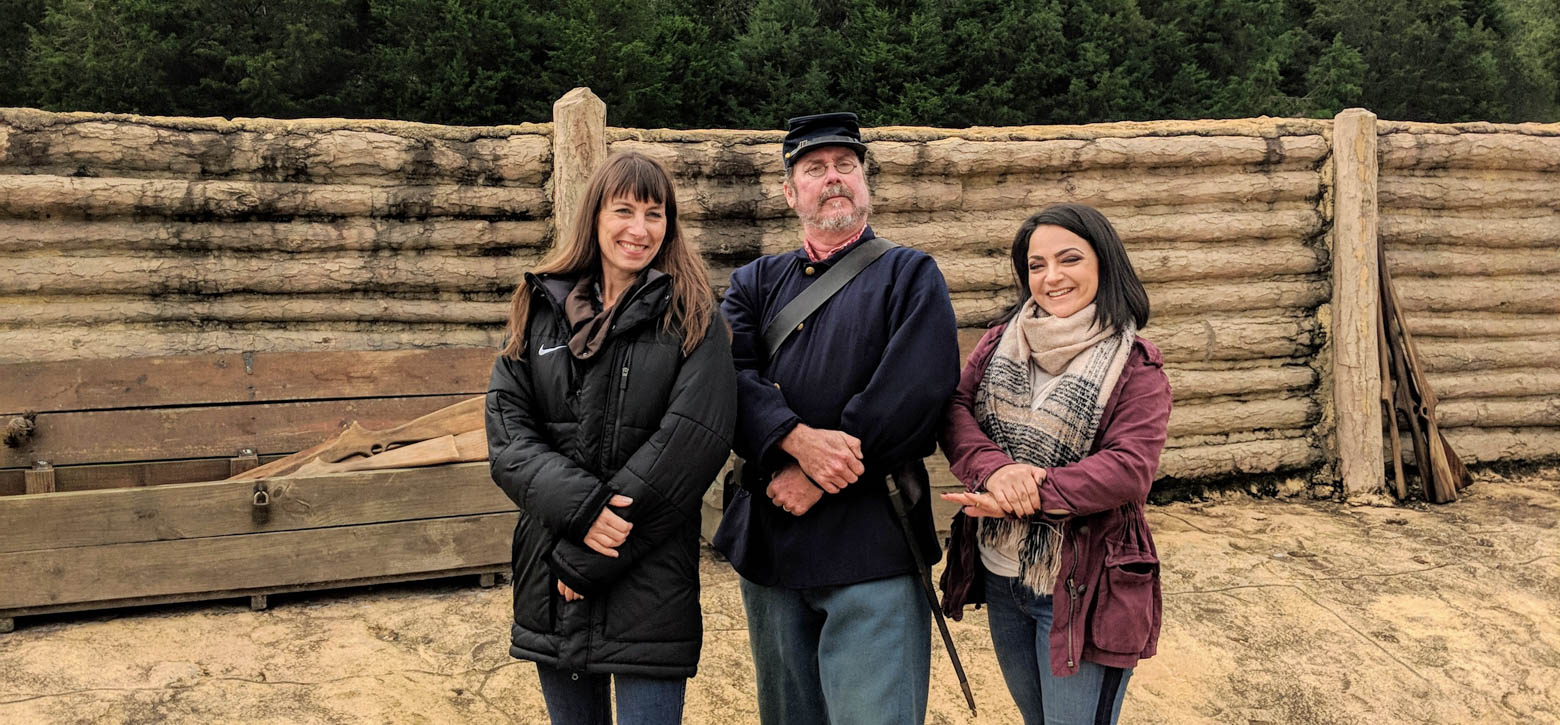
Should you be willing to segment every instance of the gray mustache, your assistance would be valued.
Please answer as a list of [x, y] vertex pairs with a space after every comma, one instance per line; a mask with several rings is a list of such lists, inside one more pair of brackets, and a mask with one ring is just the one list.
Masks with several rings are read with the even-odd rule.
[[855, 201], [853, 192], [843, 183], [837, 183], [826, 186], [821, 195], [818, 204], [818, 208], [821, 209], [827, 201], [834, 197], [844, 197], [854, 202]]

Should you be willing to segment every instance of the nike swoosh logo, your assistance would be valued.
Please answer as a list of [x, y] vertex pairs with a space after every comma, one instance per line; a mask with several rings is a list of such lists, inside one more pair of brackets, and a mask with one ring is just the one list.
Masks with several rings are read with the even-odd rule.
[[552, 347], [543, 347], [539, 348], [538, 355], [546, 355], [550, 353], [566, 347], [566, 345], [560, 345]]

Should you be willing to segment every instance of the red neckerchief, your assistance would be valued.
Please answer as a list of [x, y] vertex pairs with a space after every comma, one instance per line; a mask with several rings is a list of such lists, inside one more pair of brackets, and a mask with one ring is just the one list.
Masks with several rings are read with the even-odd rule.
[[859, 240], [868, 226], [864, 223], [862, 227], [853, 237], [830, 248], [821, 248], [810, 240], [804, 238], [804, 248], [810, 260], [816, 262], [826, 259], [845, 247]]

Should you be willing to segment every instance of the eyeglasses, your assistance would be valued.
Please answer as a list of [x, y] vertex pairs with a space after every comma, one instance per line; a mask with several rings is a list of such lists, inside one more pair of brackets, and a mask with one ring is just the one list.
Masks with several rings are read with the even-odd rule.
[[831, 166], [842, 176], [847, 176], [853, 173], [860, 165], [855, 161], [848, 158], [832, 164], [821, 162], [804, 165], [801, 170], [804, 175], [814, 179], [821, 178], [826, 174], [826, 170]]

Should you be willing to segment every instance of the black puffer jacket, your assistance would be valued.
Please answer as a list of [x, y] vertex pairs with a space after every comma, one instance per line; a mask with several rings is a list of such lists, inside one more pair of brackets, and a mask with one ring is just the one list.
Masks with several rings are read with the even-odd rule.
[[[513, 541], [514, 618], [511, 655], [569, 671], [684, 677], [694, 676], [702, 639], [698, 573], [701, 498], [727, 458], [736, 416], [735, 376], [725, 324], [716, 313], [703, 342], [685, 359], [680, 329], [662, 330], [662, 317], [670, 298], [670, 277], [652, 269], [643, 283], [628, 291], [614, 328], [593, 360], [577, 361], [566, 346], [570, 336], [562, 305], [575, 279], [527, 277], [534, 292], [523, 359], [497, 359], [487, 397], [486, 423], [493, 479], [522, 510]], [[581, 541], [612, 494], [625, 494], [635, 502], [618, 513], [635, 525], [614, 559], [596, 553]], [[585, 598], [567, 603], [556, 591], [559, 578]]]

